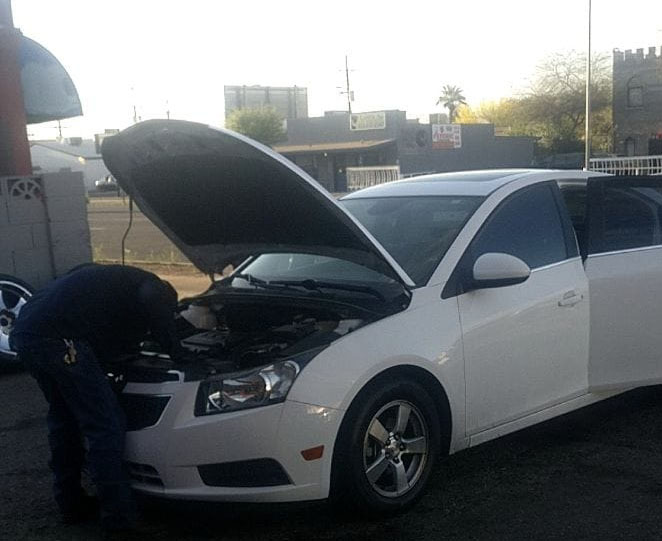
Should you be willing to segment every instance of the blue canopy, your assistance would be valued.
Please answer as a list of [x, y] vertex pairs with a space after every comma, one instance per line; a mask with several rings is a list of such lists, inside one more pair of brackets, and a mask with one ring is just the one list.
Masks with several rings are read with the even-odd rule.
[[83, 115], [79, 97], [73, 81], [56, 57], [38, 43], [22, 35], [19, 57], [21, 69], [21, 79], [26, 117], [29, 124], [58, 120]]

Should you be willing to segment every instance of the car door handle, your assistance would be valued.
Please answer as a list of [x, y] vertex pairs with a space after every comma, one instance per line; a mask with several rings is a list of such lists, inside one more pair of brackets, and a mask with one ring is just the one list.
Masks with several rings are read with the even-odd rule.
[[564, 294], [562, 300], [558, 301], [558, 306], [563, 307], [571, 307], [575, 305], [583, 300], [583, 295], [577, 293], [573, 291], [569, 291]]

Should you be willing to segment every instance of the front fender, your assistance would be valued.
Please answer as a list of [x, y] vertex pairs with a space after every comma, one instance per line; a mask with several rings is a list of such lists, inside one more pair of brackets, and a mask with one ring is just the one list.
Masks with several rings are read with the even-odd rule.
[[453, 432], [451, 440], [451, 451], [465, 439], [465, 405], [464, 362], [462, 350], [462, 339], [456, 298], [442, 300], [436, 293], [437, 288], [425, 288], [435, 290], [412, 300], [409, 309], [368, 325], [337, 340], [311, 361], [303, 370], [292, 387], [288, 399], [304, 403], [346, 411], [352, 402], [368, 382], [381, 373], [392, 368], [406, 366], [415, 366], [428, 372], [442, 385], [447, 395], [452, 416]]

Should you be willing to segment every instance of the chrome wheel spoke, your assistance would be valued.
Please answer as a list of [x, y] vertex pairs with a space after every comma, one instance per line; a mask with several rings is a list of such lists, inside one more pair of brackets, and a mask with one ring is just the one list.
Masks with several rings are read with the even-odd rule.
[[6, 355], [13, 355], [13, 353], [10, 349], [9, 344], [9, 335], [5, 334], [4, 332], [0, 332], [0, 353], [2, 353]]
[[389, 433], [378, 419], [374, 419], [371, 424], [369, 430], [369, 435], [382, 444], [386, 444], [389, 437]]
[[373, 416], [364, 433], [363, 442], [363, 465], [367, 480], [375, 492], [385, 498], [398, 498], [415, 487], [422, 475], [428, 462], [427, 458], [429, 451], [429, 435], [425, 418], [416, 403], [401, 399], [397, 399], [384, 404]]
[[403, 439], [402, 442], [405, 446], [405, 448], [401, 453], [416, 454], [423, 454], [427, 452], [427, 439], [423, 436], [409, 439]]
[[387, 458], [383, 452], [376, 461], [366, 470], [366, 474], [368, 479], [371, 483], [375, 484], [389, 466], [390, 462]]
[[408, 404], [401, 403], [398, 408], [396, 426], [395, 424], [394, 433], [402, 435], [405, 431], [409, 422], [409, 417], [411, 412], [411, 408]]
[[404, 493], [409, 487], [409, 482], [408, 482], [406, 469], [403, 462], [401, 461], [395, 463], [390, 463], [394, 471], [396, 489], [398, 494]]

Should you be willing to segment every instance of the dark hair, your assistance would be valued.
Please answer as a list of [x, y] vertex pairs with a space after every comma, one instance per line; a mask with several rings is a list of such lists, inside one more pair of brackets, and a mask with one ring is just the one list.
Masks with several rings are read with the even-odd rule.
[[163, 285], [166, 292], [167, 297], [176, 305], [178, 300], [178, 294], [176, 290], [172, 285], [171, 283], [165, 280], [160, 280]]

